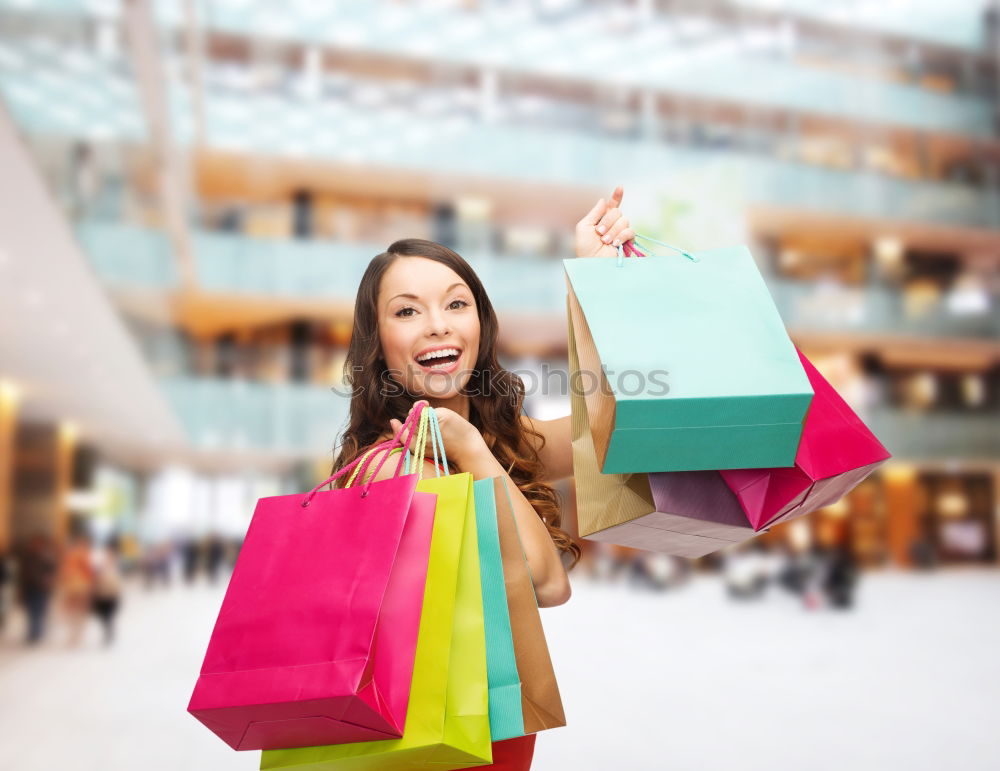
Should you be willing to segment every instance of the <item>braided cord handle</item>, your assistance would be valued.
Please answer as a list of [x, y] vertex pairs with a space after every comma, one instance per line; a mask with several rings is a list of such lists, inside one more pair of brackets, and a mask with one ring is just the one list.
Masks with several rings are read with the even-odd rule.
[[[312, 489], [304, 498], [301, 505], [305, 507], [309, 505], [317, 492], [325, 485], [330, 484], [343, 475], [352, 472], [346, 486], [349, 487], [353, 482], [359, 470], [362, 470], [362, 479], [372, 459], [374, 454], [386, 449], [390, 450], [380, 461], [372, 475], [374, 477], [391, 454], [392, 449], [408, 449], [413, 436], [414, 424], [419, 421], [425, 408], [429, 406], [426, 401], [421, 400], [416, 403], [415, 408], [408, 416], [397, 435], [391, 439], [374, 446], [350, 463]], [[362, 488], [362, 497], [367, 497], [370, 481]], [[393, 475], [398, 476], [402, 461], [402, 457]]]
[[[391, 449], [388, 455], [406, 451], [400, 458], [395, 475], [399, 475], [400, 465], [405, 464], [402, 474], [416, 473], [419, 480], [423, 478], [424, 464], [427, 454], [426, 445], [429, 436], [431, 441], [436, 476], [442, 476], [438, 465], [444, 465], [444, 475], [450, 474], [437, 416], [432, 407], [426, 407], [420, 416], [415, 440], [411, 444], [408, 440], [405, 445]], [[357, 467], [344, 487], [350, 486], [358, 475], [364, 480], [368, 469]], [[365, 485], [370, 485], [378, 469], [365, 481]], [[367, 451], [371, 453], [379, 450], [377, 447]], [[412, 469], [412, 465], [416, 465], [416, 470]]]
[[[685, 250], [670, 244], [642, 234], [637, 233], [631, 241], [623, 242], [618, 248], [617, 266], [622, 268], [624, 256], [635, 257], [645, 257], [649, 255], [643, 252], [636, 244], [637, 240], [665, 247], [674, 250], [692, 262], [700, 262], [700, 258], [693, 254]], [[643, 247], [650, 251], [648, 245]]]

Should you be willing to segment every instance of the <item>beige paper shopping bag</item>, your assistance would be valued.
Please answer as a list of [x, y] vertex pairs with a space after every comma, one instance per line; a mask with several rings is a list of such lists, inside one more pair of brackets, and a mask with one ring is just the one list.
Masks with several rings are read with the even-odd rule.
[[516, 663], [521, 682], [522, 707], [525, 733], [529, 734], [566, 725], [566, 720], [539, 613], [536, 596], [519, 536], [506, 482], [503, 477], [496, 477], [494, 483], [498, 529]]
[[572, 450], [576, 492], [578, 533], [584, 538], [691, 558], [699, 557], [753, 537], [755, 533], [740, 508], [737, 500], [716, 471], [698, 471], [657, 474], [604, 474], [600, 472], [589, 420], [587, 398], [595, 402], [598, 416], [614, 415], [603, 408], [608, 402], [585, 391], [594, 389], [595, 383], [579, 376], [579, 356], [592, 345], [582, 313], [570, 290], [568, 299], [569, 333], [568, 349], [570, 377]]

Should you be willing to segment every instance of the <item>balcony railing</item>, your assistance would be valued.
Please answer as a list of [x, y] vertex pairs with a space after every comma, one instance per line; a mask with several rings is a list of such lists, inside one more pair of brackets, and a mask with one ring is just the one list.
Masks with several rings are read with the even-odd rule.
[[873, 287], [851, 287], [832, 284], [799, 282], [770, 278], [768, 284], [779, 310], [787, 325], [797, 332], [823, 331], [828, 332], [886, 333], [920, 337], [945, 337], [1000, 338], [1000, 311], [995, 300], [982, 310], [956, 312], [949, 310], [946, 298], [928, 305], [907, 306], [903, 292]]
[[296, 457], [321, 457], [332, 450], [337, 435], [346, 423], [349, 406], [347, 397], [320, 386], [300, 384], [280, 384], [211, 378], [173, 377], [160, 380], [164, 391], [186, 430], [191, 444], [203, 449], [223, 449], [274, 452]]
[[[162, 379], [162, 386], [194, 445], [204, 449], [276, 452], [297, 457], [321, 457], [332, 450], [336, 437], [346, 423], [349, 404], [346, 396], [317, 385], [281, 384], [189, 377]], [[1000, 459], [1000, 412], [955, 413], [911, 412], [885, 407], [870, 410], [863, 418], [898, 461]]]
[[1000, 458], [1000, 412], [939, 413], [931, 412], [907, 412], [896, 409], [874, 409], [865, 418], [866, 423], [897, 460], [979, 460]]
[[[352, 302], [366, 265], [385, 245], [312, 240], [262, 239], [232, 234], [198, 232], [193, 240], [200, 288], [217, 293], [242, 293], [274, 297], [327, 298], [341, 302]], [[975, 313], [950, 311], [946, 298], [916, 312], [908, 307], [901, 292], [879, 287], [853, 287], [767, 278], [772, 295], [788, 327], [794, 331], [873, 332], [932, 337], [968, 337], [992, 339], [1000, 338], [1000, 311], [994, 298], [988, 298], [986, 308]], [[112, 286], [168, 289], [176, 286], [176, 273], [167, 240], [161, 233], [128, 225], [90, 221], [78, 228], [85, 250], [102, 279]], [[565, 285], [561, 260], [548, 258], [504, 257], [482, 252], [468, 252], [463, 254], [479, 275], [497, 309], [559, 315], [565, 314]]]

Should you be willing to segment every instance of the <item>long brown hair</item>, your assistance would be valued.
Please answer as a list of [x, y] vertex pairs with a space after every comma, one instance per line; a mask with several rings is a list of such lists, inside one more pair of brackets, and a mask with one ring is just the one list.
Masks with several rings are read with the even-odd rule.
[[579, 560], [581, 549], [560, 527], [561, 517], [558, 496], [553, 488], [541, 480], [543, 467], [529, 433], [544, 443], [544, 438], [520, 421], [524, 397], [524, 382], [499, 364], [496, 352], [499, 329], [496, 314], [481, 282], [471, 266], [456, 252], [432, 241], [420, 239], [402, 239], [391, 244], [388, 249], [371, 260], [360, 282], [356, 299], [352, 334], [344, 369], [344, 380], [352, 389], [349, 423], [342, 436], [331, 474], [349, 464], [386, 433], [391, 417], [403, 421], [414, 402], [423, 397], [407, 393], [403, 385], [389, 379], [385, 361], [380, 356], [377, 301], [382, 276], [398, 258], [418, 256], [444, 264], [460, 276], [472, 292], [480, 321], [480, 346], [472, 374], [462, 392], [469, 397], [469, 420], [481, 433], [487, 445], [540, 517], [559, 551], [570, 554], [573, 566]]

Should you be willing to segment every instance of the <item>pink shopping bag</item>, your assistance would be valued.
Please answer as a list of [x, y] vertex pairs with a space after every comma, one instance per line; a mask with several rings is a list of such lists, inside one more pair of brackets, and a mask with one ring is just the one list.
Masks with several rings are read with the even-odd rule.
[[756, 530], [809, 513], [833, 503], [857, 485], [891, 456], [870, 430], [800, 351], [799, 356], [815, 394], [804, 423], [802, 436], [793, 467], [764, 469], [724, 470], [720, 472], [727, 485], [736, 495], [752, 526]]
[[[394, 478], [344, 489], [260, 498], [218, 616], [188, 710], [234, 749], [281, 749], [401, 737], [406, 716], [437, 495], [416, 491], [417, 475], [398, 476], [402, 457]], [[357, 461], [335, 475], [351, 472]]]

